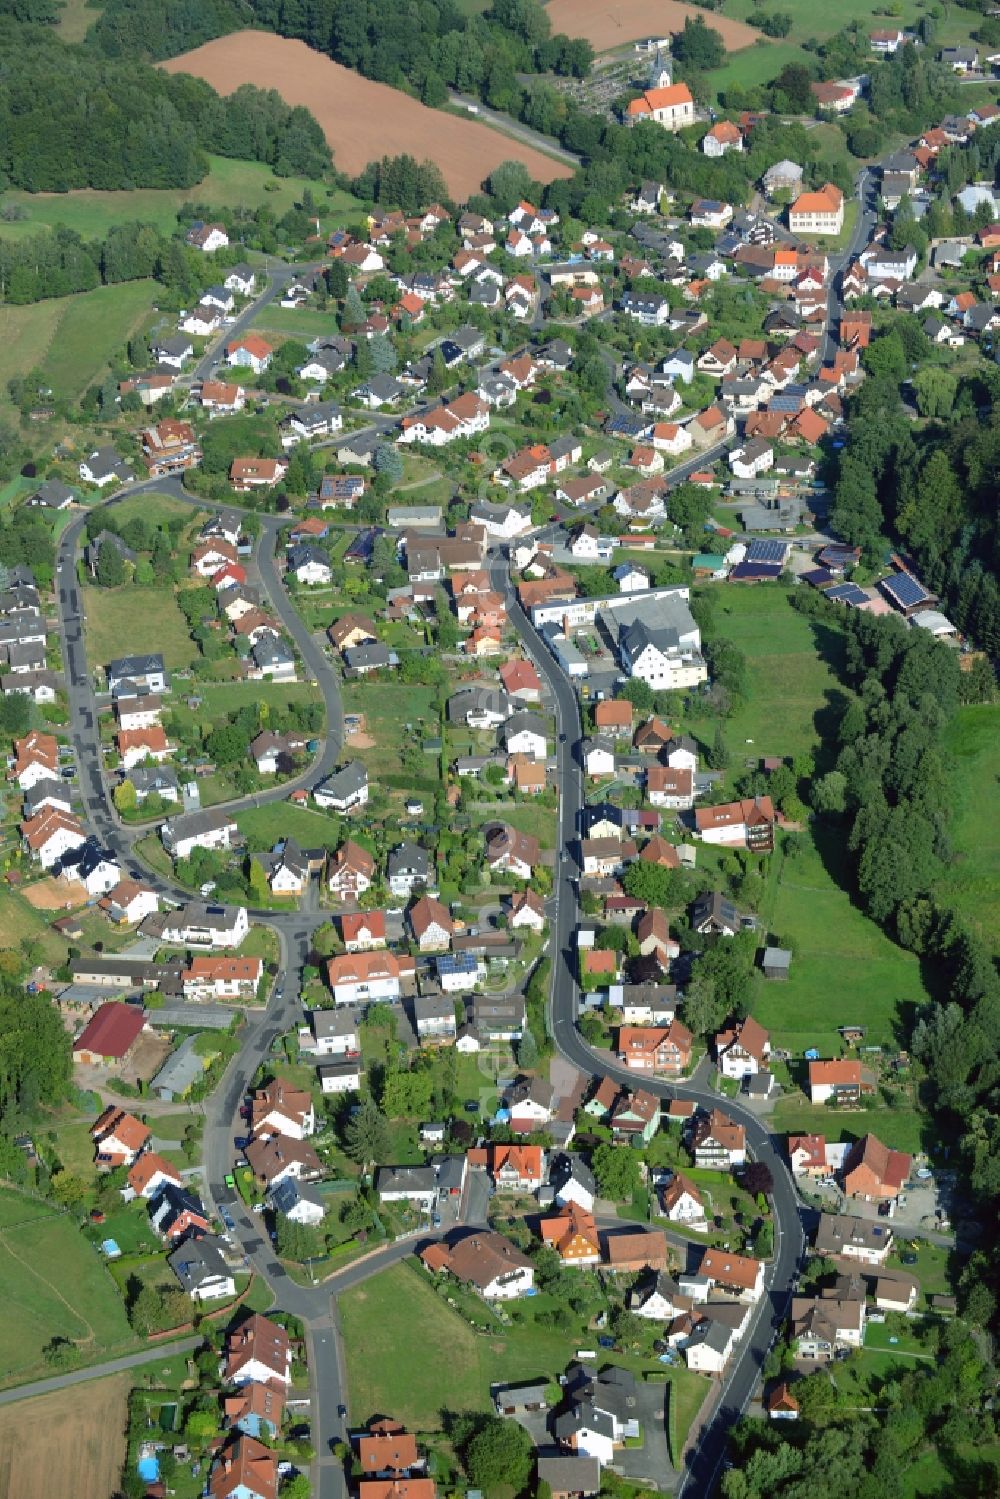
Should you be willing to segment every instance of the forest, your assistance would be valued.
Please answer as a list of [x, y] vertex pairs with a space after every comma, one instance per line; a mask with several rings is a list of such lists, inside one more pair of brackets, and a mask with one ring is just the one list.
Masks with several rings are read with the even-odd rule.
[[138, 60], [114, 61], [84, 47], [67, 46], [50, 30], [0, 17], [0, 48], [5, 61], [0, 80], [0, 183], [35, 192], [62, 192], [85, 187], [108, 189], [193, 187], [208, 171], [207, 152], [265, 162], [280, 174], [320, 177], [330, 168], [330, 153], [318, 124], [305, 109], [288, 107], [275, 92], [246, 87], [224, 101], [210, 86], [187, 75], [170, 76]]

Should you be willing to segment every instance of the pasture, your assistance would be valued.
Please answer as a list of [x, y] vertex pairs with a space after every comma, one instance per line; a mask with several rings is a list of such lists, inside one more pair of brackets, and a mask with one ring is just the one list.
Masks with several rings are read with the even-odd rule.
[[954, 906], [966, 922], [997, 950], [1000, 945], [1000, 935], [996, 915], [1000, 902], [1000, 712], [994, 704], [961, 707], [946, 731], [944, 745], [953, 762], [952, 793], [955, 810], [949, 829], [955, 852], [953, 861], [937, 887], [942, 902]]
[[850, 880], [839, 832], [817, 826], [816, 842], [806, 833], [796, 837], [797, 854], [783, 859], [767, 920], [770, 931], [781, 941], [791, 939], [796, 946], [788, 981], [757, 980], [753, 1007], [755, 1016], [770, 1030], [773, 1043], [799, 1055], [813, 1045], [825, 1056], [841, 1054], [840, 1026], [861, 1025], [867, 1028], [866, 1045], [904, 1045], [918, 1007], [927, 1001], [918, 958], [895, 945], [853, 902], [844, 884]]
[[20, 238], [41, 226], [63, 224], [89, 239], [103, 236], [116, 223], [140, 221], [168, 234], [176, 231], [178, 210], [186, 203], [231, 210], [266, 206], [279, 219], [300, 199], [307, 185], [314, 194], [324, 228], [332, 228], [360, 210], [361, 206], [349, 193], [295, 177], [276, 177], [269, 165], [210, 155], [210, 170], [204, 179], [190, 188], [111, 191], [84, 189], [63, 193], [30, 193], [14, 189], [4, 195], [4, 204], [21, 208], [28, 216], [15, 222], [0, 224], [0, 235]]
[[247, 30], [218, 39], [163, 64], [167, 71], [193, 73], [226, 95], [245, 83], [276, 89], [288, 104], [307, 107], [323, 127], [338, 170], [358, 174], [373, 158], [407, 152], [419, 160], [431, 159], [441, 169], [450, 192], [459, 200], [478, 190], [492, 169], [504, 160], [519, 159], [535, 178], [543, 182], [570, 175], [569, 167], [477, 121], [444, 116], [395, 89], [365, 78], [298, 41], [280, 38], [268, 33]]
[[126, 1317], [124, 1305], [100, 1256], [81, 1234], [72, 1216], [60, 1213], [47, 1204], [12, 1190], [0, 1189], [0, 1279], [5, 1289], [5, 1314], [0, 1332], [0, 1368], [5, 1386], [45, 1373], [41, 1350], [54, 1336], [70, 1339], [86, 1357], [84, 1361], [97, 1362], [109, 1349], [121, 1349], [134, 1342]]
[[[709, 586], [708, 592], [713, 608], [712, 633], [730, 638], [747, 657], [749, 698], [723, 725], [734, 768], [742, 766], [744, 756], [755, 761], [764, 756], [791, 758], [816, 751], [835, 726], [836, 713], [844, 700], [844, 691], [835, 674], [841, 660], [842, 638], [828, 626], [811, 621], [792, 608], [792, 594], [772, 584], [748, 588]], [[683, 725], [704, 742], [711, 745], [716, 723], [694, 715]]]

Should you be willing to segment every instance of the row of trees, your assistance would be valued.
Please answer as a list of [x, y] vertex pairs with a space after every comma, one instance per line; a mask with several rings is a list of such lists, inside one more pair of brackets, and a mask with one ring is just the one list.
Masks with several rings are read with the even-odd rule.
[[[942, 1135], [957, 1137], [977, 1200], [977, 1216], [988, 1236], [995, 1230], [1000, 1206], [1000, 1131], [994, 1082], [1000, 1059], [1000, 984], [990, 948], [937, 894], [953, 854], [949, 833], [951, 802], [950, 764], [942, 739], [960, 701], [963, 679], [956, 653], [920, 630], [909, 630], [898, 617], [874, 618], [858, 611], [845, 619], [845, 674], [856, 694], [843, 712], [838, 729], [839, 752], [834, 770], [817, 782], [813, 798], [818, 812], [842, 823], [858, 898], [866, 911], [904, 946], [922, 956], [935, 998], [919, 1014], [911, 1040], [912, 1051], [927, 1069]], [[1000, 1288], [995, 1261], [974, 1255], [962, 1280], [968, 1316], [985, 1326], [995, 1319]], [[814, 596], [798, 605], [820, 615], [836, 607]]]

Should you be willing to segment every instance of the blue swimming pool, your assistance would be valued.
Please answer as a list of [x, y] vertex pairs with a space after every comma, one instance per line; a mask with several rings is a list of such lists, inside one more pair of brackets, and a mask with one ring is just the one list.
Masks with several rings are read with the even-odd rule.
[[154, 1455], [138, 1459], [137, 1466], [137, 1471], [140, 1478], [147, 1483], [155, 1483], [159, 1478], [160, 1473], [158, 1460]]

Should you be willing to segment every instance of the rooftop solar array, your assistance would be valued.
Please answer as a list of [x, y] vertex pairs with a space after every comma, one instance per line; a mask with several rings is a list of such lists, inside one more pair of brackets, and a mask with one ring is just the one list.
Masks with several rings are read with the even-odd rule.
[[745, 561], [756, 563], [773, 563], [782, 564], [787, 554], [788, 543], [775, 539], [754, 539], [748, 545]]
[[868, 596], [863, 589], [853, 583], [843, 583], [826, 590], [825, 597], [834, 601], [855, 607], [866, 605], [869, 601]]
[[738, 581], [746, 579], [757, 579], [761, 580], [776, 579], [780, 576], [781, 568], [778, 564], [750, 562], [745, 561], [736, 565], [731, 571], [729, 576], [731, 581]]
[[926, 602], [931, 596], [923, 586], [908, 573], [899, 572], [891, 575], [883, 580], [882, 587], [892, 600], [902, 609], [914, 608]]

